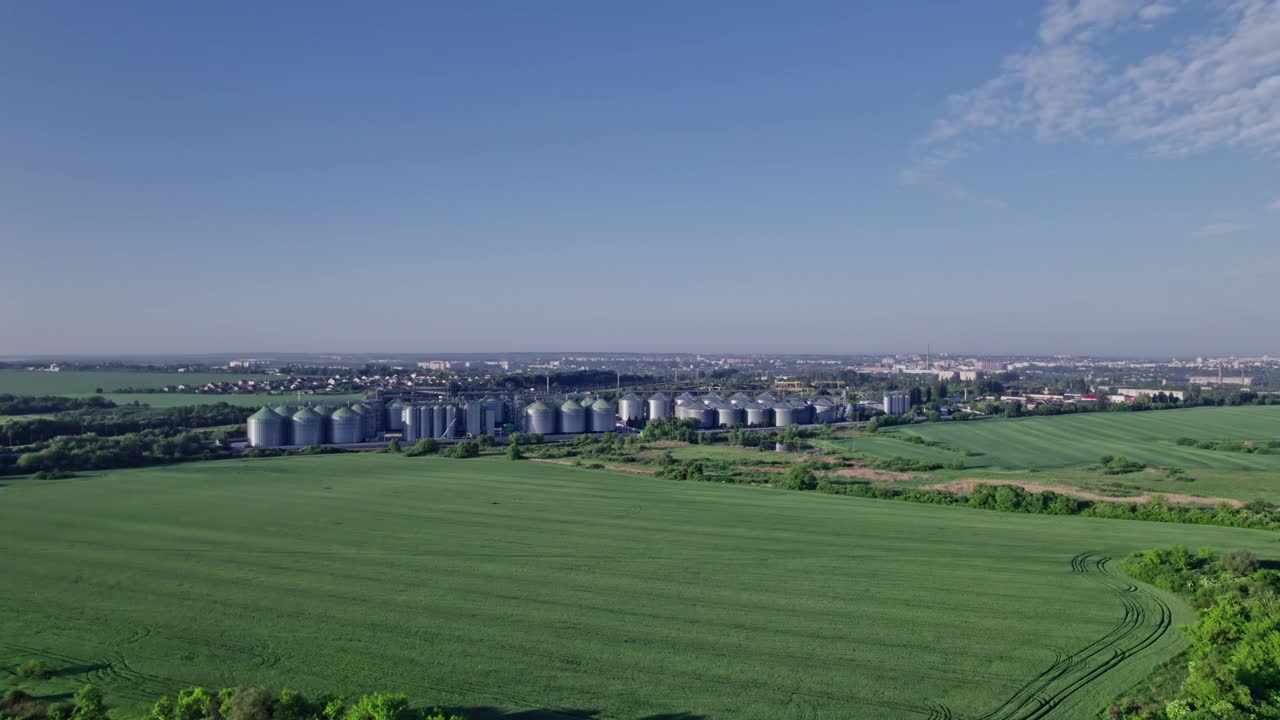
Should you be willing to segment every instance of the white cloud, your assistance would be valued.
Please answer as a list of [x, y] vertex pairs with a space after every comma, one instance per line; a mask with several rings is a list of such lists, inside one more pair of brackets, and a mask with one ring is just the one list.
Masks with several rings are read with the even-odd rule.
[[1269, 212], [1280, 212], [1280, 197], [1274, 201], [1268, 204], [1265, 209]]
[[1204, 225], [1191, 233], [1190, 236], [1194, 238], [1204, 238], [1219, 237], [1249, 230], [1252, 226], [1233, 222], [1217, 222]]
[[1136, 144], [1154, 155], [1181, 156], [1224, 146], [1280, 154], [1280, 0], [1226, 0], [1192, 5], [1206, 30], [1198, 35], [1176, 39], [1171, 35], [1164, 46], [1136, 60], [1120, 60], [1116, 48], [1127, 49], [1123, 34], [1148, 29], [1177, 10], [1173, 0], [1048, 0], [1031, 50], [1006, 55], [998, 74], [975, 89], [948, 97], [948, 112], [917, 145], [915, 160], [901, 175], [918, 183], [935, 177], [950, 164], [977, 151], [981, 142], [1018, 132], [1029, 132], [1040, 142], [1053, 142], [1068, 138], [1086, 138], [1094, 142]]

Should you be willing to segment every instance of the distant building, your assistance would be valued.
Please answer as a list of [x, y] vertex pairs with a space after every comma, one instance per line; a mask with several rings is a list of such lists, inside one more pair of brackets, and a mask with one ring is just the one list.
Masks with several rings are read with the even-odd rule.
[[975, 382], [981, 379], [984, 375], [982, 371], [978, 370], [960, 370], [958, 373], [959, 379], [964, 382]]
[[906, 393], [888, 393], [883, 396], [883, 402], [884, 410], [887, 414], [896, 415], [905, 414], [911, 410], [910, 396]]
[[1191, 376], [1187, 381], [1193, 385], [1221, 385], [1244, 386], [1250, 386], [1254, 384], [1254, 378], [1245, 376], [1226, 376], [1222, 377], [1214, 376]]
[[1152, 398], [1162, 394], [1168, 398], [1177, 399], [1179, 402], [1185, 400], [1186, 392], [1177, 390], [1153, 389], [1127, 388], [1116, 388], [1115, 393], [1119, 395], [1126, 396], [1133, 398], [1139, 398], [1143, 397]]
[[432, 371], [447, 371], [453, 369], [455, 364], [453, 361], [441, 360], [431, 360], [429, 361], [421, 361], [417, 362], [417, 368]]
[[1003, 361], [982, 359], [975, 362], [975, 366], [979, 370], [1002, 372], [1007, 368]]

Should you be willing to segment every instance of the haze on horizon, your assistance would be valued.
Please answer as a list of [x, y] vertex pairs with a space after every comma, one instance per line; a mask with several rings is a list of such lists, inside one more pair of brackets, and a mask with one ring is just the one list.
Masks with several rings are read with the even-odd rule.
[[425, 3], [292, 7], [233, 2], [201, 6], [158, 3], [8, 3], [0, 11], [0, 355], [254, 352], [500, 352], [581, 347], [623, 351], [858, 353], [923, 351], [1148, 356], [1279, 354], [1275, 279], [1280, 272], [1280, 0], [1046, 0], [977, 3], [786, 5]]

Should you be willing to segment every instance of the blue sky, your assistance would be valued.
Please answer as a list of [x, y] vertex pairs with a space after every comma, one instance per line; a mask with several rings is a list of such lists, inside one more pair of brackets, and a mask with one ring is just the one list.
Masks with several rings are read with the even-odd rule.
[[315, 3], [0, 3], [0, 354], [75, 352], [646, 350], [804, 352], [952, 351], [1171, 355], [1280, 352], [1274, 329], [1280, 309], [1280, 0], [1054, 0], [969, 3]]

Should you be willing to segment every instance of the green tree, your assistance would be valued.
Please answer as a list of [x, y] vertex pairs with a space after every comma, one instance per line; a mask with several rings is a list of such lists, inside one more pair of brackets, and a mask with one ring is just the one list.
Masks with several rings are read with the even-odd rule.
[[175, 720], [175, 710], [173, 701], [167, 696], [162, 696], [155, 702], [149, 715], [149, 720]]
[[72, 720], [107, 720], [105, 700], [101, 691], [91, 684], [86, 684], [73, 697], [74, 709], [72, 715]]
[[175, 716], [176, 720], [199, 720], [210, 716], [210, 711], [215, 705], [215, 699], [205, 688], [196, 686], [184, 689], [178, 693]]
[[805, 464], [797, 464], [792, 466], [787, 473], [786, 488], [792, 490], [815, 490], [818, 486], [818, 480], [816, 475], [812, 469]]
[[409, 715], [409, 707], [406, 696], [399, 694], [392, 695], [388, 694], [372, 693], [363, 696], [347, 710], [343, 720], [405, 720]]
[[388, 452], [393, 453], [400, 453], [402, 450], [399, 439], [393, 438], [388, 442]]

